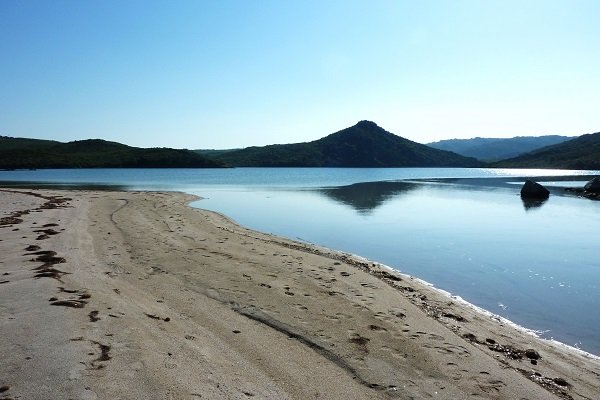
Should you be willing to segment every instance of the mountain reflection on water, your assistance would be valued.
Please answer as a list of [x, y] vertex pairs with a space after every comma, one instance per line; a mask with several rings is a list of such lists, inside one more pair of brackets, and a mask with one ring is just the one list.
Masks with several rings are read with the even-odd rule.
[[321, 188], [316, 191], [338, 202], [352, 207], [358, 212], [362, 214], [367, 214], [387, 201], [397, 196], [399, 196], [420, 188], [422, 185], [418, 183], [396, 181], [398, 182], [388, 181], [381, 182], [370, 182], [358, 183], [350, 185], [330, 188]]
[[522, 198], [522, 202], [525, 209], [527, 211], [533, 210], [539, 208], [543, 205], [545, 204], [548, 199], [535, 200]]
[[[499, 178], [476, 179], [465, 178], [459, 179], [452, 178], [448, 179], [429, 179], [405, 181], [387, 181], [355, 183], [350, 185], [334, 187], [327, 187], [315, 189], [316, 192], [336, 201], [337, 202], [351, 207], [361, 215], [367, 215], [390, 200], [410, 193], [414, 191], [433, 187], [442, 188], [449, 190], [466, 192], [473, 191], [492, 191], [515, 192], [516, 185], [509, 182], [515, 179]], [[539, 208], [546, 203], [546, 200], [521, 199], [523, 207], [528, 211]], [[564, 195], [564, 189], [551, 188], [554, 195]], [[516, 198], [514, 204], [519, 204]]]

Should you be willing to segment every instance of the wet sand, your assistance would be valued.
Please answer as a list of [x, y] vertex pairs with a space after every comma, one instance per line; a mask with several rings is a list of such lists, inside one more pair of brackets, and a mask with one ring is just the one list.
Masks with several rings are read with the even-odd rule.
[[488, 315], [478, 312], [412, 278], [349, 255], [247, 230], [219, 214], [187, 207], [193, 196], [176, 193], [106, 192], [5, 189], [0, 191], [0, 392], [0, 399], [243, 399], [250, 398], [291, 399], [362, 399], [381, 398], [420, 399], [600, 399], [600, 360], [536, 338]]

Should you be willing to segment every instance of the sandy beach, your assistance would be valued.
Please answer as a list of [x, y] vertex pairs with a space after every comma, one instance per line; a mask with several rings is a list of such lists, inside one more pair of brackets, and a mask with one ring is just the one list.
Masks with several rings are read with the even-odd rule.
[[187, 206], [195, 197], [180, 193], [0, 189], [0, 399], [387, 399], [600, 399], [600, 362], [598, 358], [537, 338], [490, 315], [479, 312], [419, 281], [350, 255], [245, 229], [221, 215]]

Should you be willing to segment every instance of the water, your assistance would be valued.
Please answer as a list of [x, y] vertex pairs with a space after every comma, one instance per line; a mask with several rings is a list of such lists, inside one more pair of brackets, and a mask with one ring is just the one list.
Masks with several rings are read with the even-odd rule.
[[245, 186], [280, 187], [318, 187], [348, 185], [354, 183], [406, 179], [443, 178], [474, 178], [538, 176], [592, 175], [598, 173], [594, 171], [497, 169], [459, 168], [236, 168], [234, 169], [67, 169], [0, 171], [0, 183], [21, 182], [34, 182], [40, 185], [60, 183], [67, 186], [94, 185], [107, 185], [120, 186], [135, 190], [178, 190], [203, 188], [207, 186]]
[[[238, 169], [216, 170], [53, 170], [0, 172], [0, 181], [26, 181], [46, 185], [54, 182], [75, 186], [95, 184], [112, 185], [122, 189], [147, 190], [182, 190], [205, 198], [192, 205], [220, 212], [248, 227], [361, 255], [423, 279], [472, 303], [527, 327], [541, 332], [541, 336], [557, 340], [600, 355], [600, 339], [596, 333], [600, 328], [599, 299], [600, 279], [600, 203], [564, 195], [563, 186], [582, 186], [590, 175], [599, 175], [597, 171], [457, 169], [413, 169]], [[545, 203], [523, 203], [518, 195], [524, 176], [535, 176], [551, 188], [552, 196]]]

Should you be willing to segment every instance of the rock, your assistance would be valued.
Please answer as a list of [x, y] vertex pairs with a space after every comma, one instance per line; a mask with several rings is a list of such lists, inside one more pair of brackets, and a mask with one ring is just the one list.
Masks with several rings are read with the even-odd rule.
[[600, 177], [595, 177], [587, 183], [584, 187], [585, 192], [587, 193], [600, 194]]
[[477, 342], [477, 338], [474, 334], [470, 333], [466, 333], [462, 335], [462, 337], [469, 341], [473, 342]]
[[533, 349], [529, 349], [525, 350], [525, 356], [530, 359], [533, 360], [537, 360], [541, 358], [541, 357], [537, 351]]
[[522, 198], [531, 199], [547, 199], [550, 193], [547, 189], [538, 183], [530, 180], [527, 180], [523, 186], [520, 193]]
[[560, 386], [564, 386], [563, 387], [569, 386], [568, 382], [563, 378], [558, 377], [553, 379], [554, 383]]

